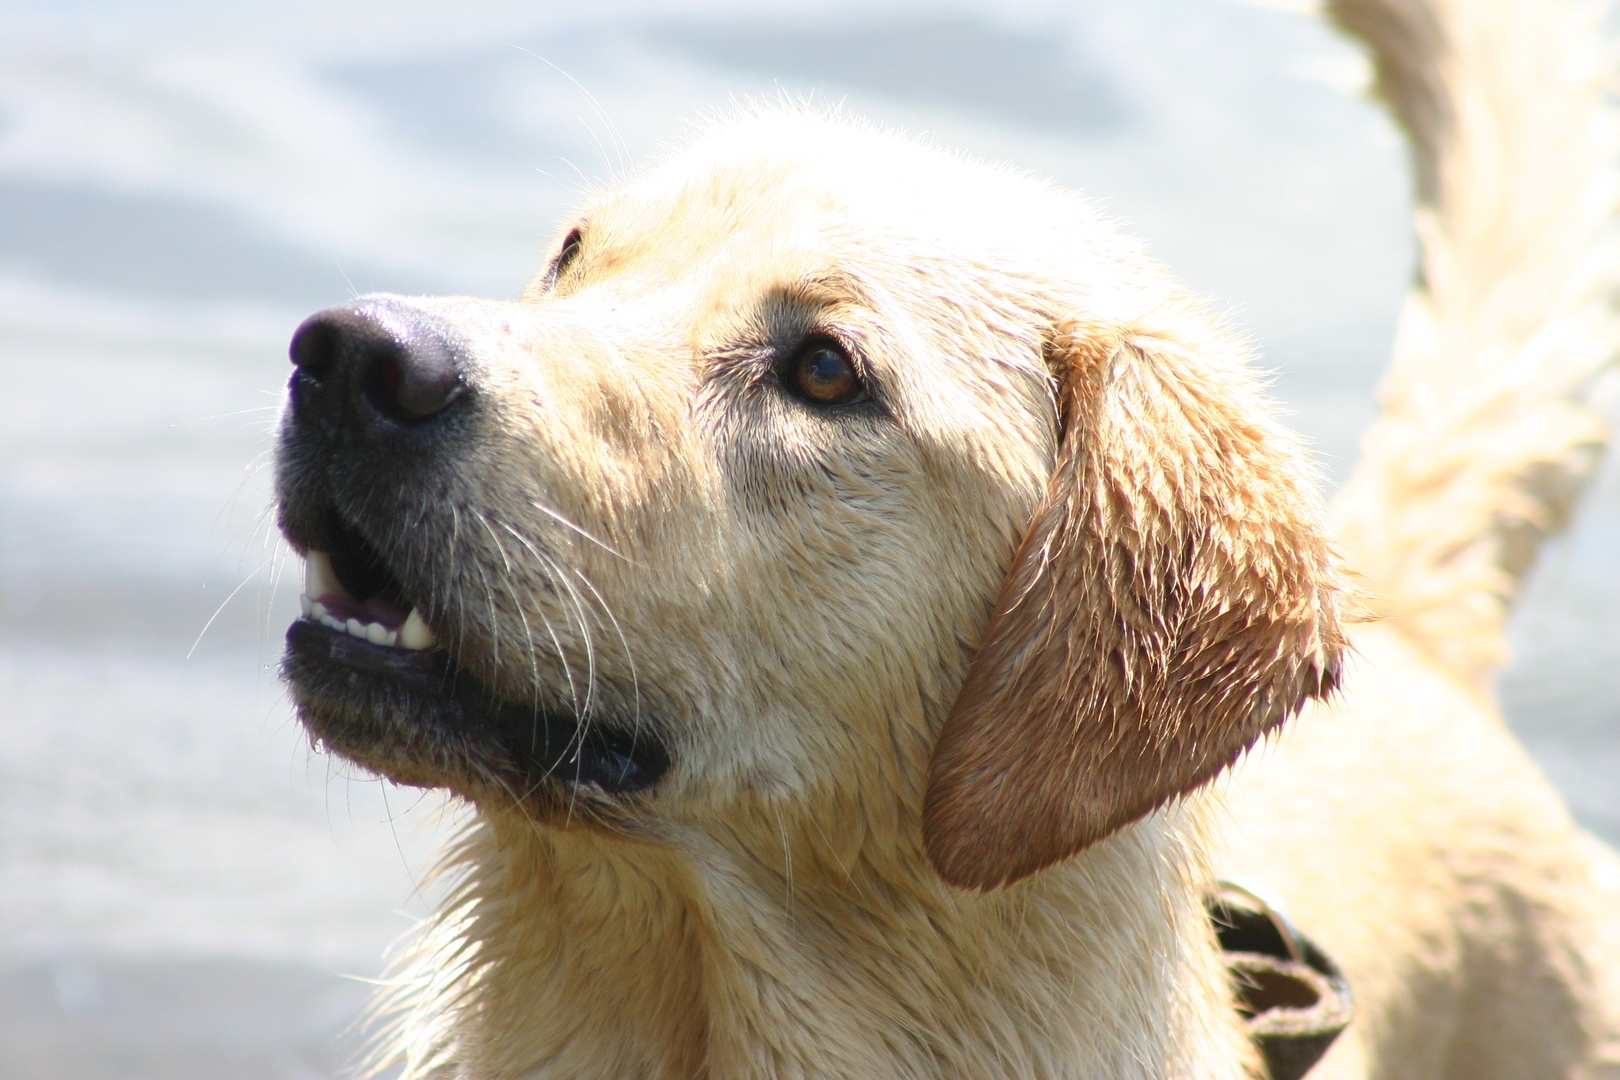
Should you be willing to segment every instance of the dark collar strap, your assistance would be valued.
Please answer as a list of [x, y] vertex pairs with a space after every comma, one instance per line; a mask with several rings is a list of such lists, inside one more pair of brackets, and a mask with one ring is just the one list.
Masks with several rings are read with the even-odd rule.
[[1266, 1062], [1270, 1080], [1301, 1080], [1323, 1055], [1353, 1016], [1353, 994], [1342, 972], [1320, 947], [1298, 931], [1278, 909], [1250, 890], [1224, 879], [1206, 903], [1236, 988], [1237, 1007]]

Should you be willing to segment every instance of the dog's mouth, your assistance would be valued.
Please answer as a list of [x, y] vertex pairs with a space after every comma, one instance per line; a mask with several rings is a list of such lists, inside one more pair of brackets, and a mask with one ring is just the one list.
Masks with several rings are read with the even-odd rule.
[[432, 630], [380, 555], [352, 530], [344, 529], [340, 535], [345, 544], [336, 551], [311, 550], [306, 554], [304, 588], [300, 601], [304, 618], [374, 645], [416, 653], [432, 649], [436, 642]]
[[642, 717], [579, 716], [566, 709], [500, 698], [442, 647], [423, 612], [383, 555], [354, 529], [331, 514], [319, 547], [307, 548], [301, 617], [289, 627], [284, 671], [307, 728], [329, 749], [398, 781], [419, 786], [447, 786], [475, 798], [499, 797], [542, 807], [560, 786], [622, 796], [650, 788], [670, 766], [667, 749]]

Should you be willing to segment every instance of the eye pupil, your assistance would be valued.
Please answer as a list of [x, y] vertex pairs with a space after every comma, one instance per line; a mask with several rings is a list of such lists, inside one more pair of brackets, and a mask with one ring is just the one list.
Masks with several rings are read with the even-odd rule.
[[863, 394], [863, 387], [848, 357], [831, 348], [815, 348], [805, 353], [796, 366], [797, 387], [806, 398], [821, 404], [844, 404], [855, 400]]

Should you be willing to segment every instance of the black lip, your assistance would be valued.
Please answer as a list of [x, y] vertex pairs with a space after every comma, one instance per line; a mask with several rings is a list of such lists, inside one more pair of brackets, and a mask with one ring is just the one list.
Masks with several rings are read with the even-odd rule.
[[377, 645], [302, 617], [291, 625], [286, 636], [289, 660], [331, 664], [408, 690], [413, 710], [456, 727], [475, 737], [481, 733], [497, 740], [529, 788], [549, 780], [595, 787], [608, 794], [631, 794], [653, 787], [671, 763], [663, 741], [647, 730], [631, 733], [610, 720], [593, 718], [587, 725], [568, 713], [496, 698], [478, 679], [435, 650], [414, 651]]

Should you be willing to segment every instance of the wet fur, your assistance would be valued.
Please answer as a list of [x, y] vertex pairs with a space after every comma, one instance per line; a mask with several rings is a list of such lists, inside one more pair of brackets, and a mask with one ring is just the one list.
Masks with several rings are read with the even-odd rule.
[[[947, 884], [926, 851], [921, 817], [938, 733], [968, 671], [1013, 552], [1043, 500], [1055, 515], [1048, 490], [1061, 445], [1106, 446], [1126, 499], [1151, 472], [1168, 495], [1164, 565], [1137, 568], [1194, 597], [1233, 564], [1181, 563], [1189, 530], [1258, 491], [1281, 543], [1254, 558], [1299, 582], [1292, 602], [1264, 595], [1254, 622], [1283, 674], [1212, 730], [1225, 757], [1294, 708], [1336, 646], [1317, 637], [1337, 584], [1295, 441], [1270, 421], [1242, 369], [1243, 349], [1082, 203], [1036, 182], [838, 121], [785, 111], [735, 123], [585, 211], [579, 259], [520, 303], [411, 301], [454, 327], [477, 362], [469, 375], [481, 403], [466, 452], [432, 467], [439, 505], [413, 510], [409, 542], [392, 546], [402, 575], [462, 663], [502, 696], [627, 713], [669, 742], [675, 765], [653, 793], [620, 801], [554, 783], [532, 793], [464, 766], [440, 780], [478, 800], [481, 819], [461, 852], [467, 879], [429, 942], [404, 1040], [414, 1075], [493, 1076], [1241, 1076], [1252, 1060], [1200, 900], [1208, 880], [1205, 810], [1198, 800], [1143, 817], [1168, 794], [1194, 789], [1220, 761], [1185, 768], [1145, 801], [1121, 760], [1104, 831], [1053, 837], [1041, 853], [957, 863], [986, 887], [1088, 847], [1085, 856], [1008, 887], [983, 891]], [[851, 343], [880, 405], [824, 416], [780, 392], [771, 358], [814, 330]], [[326, 725], [345, 753], [388, 772], [393, 759], [376, 751], [422, 729], [407, 715], [394, 735]], [[1023, 219], [964, 234], [951, 220], [961, 204], [1021, 206]], [[1234, 457], [1194, 478], [1201, 438], [1230, 427]], [[1184, 412], [1186, 429], [1122, 426], [1121, 411]], [[1132, 718], [1126, 683], [1115, 683], [1119, 716], [1091, 725], [1100, 744]], [[1000, 802], [1010, 824], [1026, 802], [1011, 788]], [[1175, 714], [1168, 725], [1141, 744], [1178, 739]], [[866, 162], [857, 182], [833, 162]], [[335, 708], [311, 699], [318, 724]]]
[[[1256, 1069], [1201, 902], [1217, 868], [1261, 879], [1351, 972], [1362, 1010], [1321, 1077], [1595, 1077], [1616, 1066], [1616, 861], [1577, 831], [1473, 682], [1395, 624], [1342, 626], [1352, 609], [1303, 454], [1254, 389], [1243, 346], [1082, 202], [1036, 181], [849, 124], [788, 110], [734, 120], [587, 207], [558, 233], [579, 229], [578, 255], [512, 304], [459, 298], [400, 301], [455, 330], [475, 403], [420, 468], [378, 472], [283, 457], [284, 526], [313, 547], [321, 524], [299, 517], [303, 491], [315, 484], [388, 558], [452, 656], [488, 694], [660, 738], [674, 765], [653, 791], [622, 797], [511, 769], [499, 742], [429, 721], [433, 703], [407, 694], [380, 700], [292, 672], [305, 723], [338, 752], [405, 782], [449, 786], [477, 804], [476, 820], [449, 862], [460, 882], [401, 976], [391, 1046], [413, 1077], [1246, 1077]], [[779, 359], [810, 332], [836, 336], [860, 360], [877, 404], [826, 415], [781, 393]], [[1211, 778], [1303, 706], [1306, 713], [1226, 781]], [[1342, 678], [1344, 697], [1311, 705]]]

